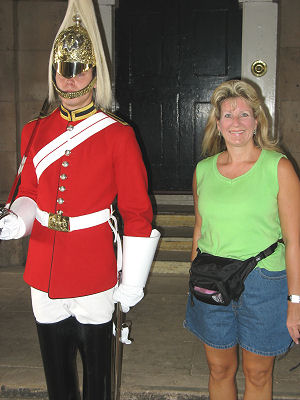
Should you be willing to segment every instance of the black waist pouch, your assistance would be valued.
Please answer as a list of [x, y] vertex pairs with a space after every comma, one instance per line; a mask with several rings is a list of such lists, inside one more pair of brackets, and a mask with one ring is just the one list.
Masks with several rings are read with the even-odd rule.
[[196, 257], [191, 264], [189, 282], [190, 291], [192, 296], [192, 301], [194, 296], [199, 300], [203, 302], [215, 305], [220, 305], [227, 306], [233, 300], [237, 301], [244, 290], [244, 281], [250, 272], [254, 269], [258, 262], [265, 258], [274, 252], [279, 242], [276, 242], [256, 256], [243, 261], [235, 259], [220, 257], [205, 253], [201, 253], [199, 249]]

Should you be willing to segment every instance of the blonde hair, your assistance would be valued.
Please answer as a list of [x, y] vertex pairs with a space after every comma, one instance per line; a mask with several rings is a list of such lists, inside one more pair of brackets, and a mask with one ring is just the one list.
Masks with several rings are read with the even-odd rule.
[[251, 85], [244, 81], [240, 80], [231, 80], [223, 83], [216, 88], [213, 93], [211, 99], [211, 108], [205, 129], [203, 142], [202, 143], [202, 154], [209, 156], [216, 154], [226, 149], [226, 145], [224, 139], [219, 133], [217, 126], [217, 122], [220, 118], [221, 108], [222, 102], [230, 98], [235, 98], [240, 97], [246, 100], [250, 107], [252, 108], [254, 117], [257, 121], [256, 134], [252, 137], [256, 146], [262, 149], [281, 151], [277, 145], [278, 141], [269, 137], [268, 126], [268, 120], [262, 106], [262, 101], [259, 97], [255, 89]]
[[[94, 7], [92, 0], [69, 0], [67, 10], [63, 21], [59, 29], [55, 38], [56, 39], [60, 32], [61, 32], [70, 26], [76, 24], [73, 20], [74, 15], [78, 14], [81, 20], [81, 24], [87, 31], [92, 42], [96, 60], [96, 77], [97, 79], [95, 91], [95, 104], [97, 108], [110, 109], [112, 102], [112, 95], [110, 78], [105, 56], [99, 31]], [[48, 76], [49, 95], [48, 95], [49, 103], [52, 104], [56, 102], [54, 88], [52, 82], [53, 48], [53, 45], [52, 48], [49, 61]]]

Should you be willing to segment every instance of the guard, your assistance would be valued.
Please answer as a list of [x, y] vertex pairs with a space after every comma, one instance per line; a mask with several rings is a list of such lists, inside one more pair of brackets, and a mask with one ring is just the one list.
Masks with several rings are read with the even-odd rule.
[[[147, 175], [133, 129], [108, 112], [111, 106], [111, 88], [108, 70], [93, 7], [92, 0], [69, 0], [65, 17], [54, 42], [49, 63], [49, 103], [53, 106], [58, 99], [60, 105], [47, 116], [26, 124], [22, 132], [21, 151], [27, 157], [21, 176], [21, 182], [16, 199], [9, 208], [13, 212], [3, 213], [0, 222], [0, 240], [8, 240], [30, 235], [29, 250], [23, 279], [31, 286], [32, 304], [36, 322], [50, 400], [80, 400], [76, 358], [79, 349], [83, 365], [83, 400], [111, 400], [111, 361], [112, 317], [115, 303], [119, 302], [124, 312], [141, 300], [160, 234], [157, 230], [152, 230], [153, 213], [147, 190]], [[123, 248], [123, 258], [112, 205], [116, 199], [124, 225]], [[122, 269], [121, 282], [117, 284], [117, 263], [113, 244], [114, 240], [118, 242], [118, 268]]]

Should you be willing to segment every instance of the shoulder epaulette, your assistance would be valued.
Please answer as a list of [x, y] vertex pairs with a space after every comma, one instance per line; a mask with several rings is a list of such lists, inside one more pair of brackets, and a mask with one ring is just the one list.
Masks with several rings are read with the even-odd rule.
[[124, 125], [129, 125], [129, 124], [120, 118], [116, 116], [116, 115], [105, 110], [100, 109], [102, 110], [101, 111], [105, 114], [106, 114], [115, 120], [119, 122]]
[[57, 107], [56, 108], [52, 110], [48, 113], [44, 115], [40, 115], [36, 117], [35, 117], [31, 120], [27, 122], [29, 123], [33, 122], [39, 119], [43, 119], [49, 116], [56, 111]]

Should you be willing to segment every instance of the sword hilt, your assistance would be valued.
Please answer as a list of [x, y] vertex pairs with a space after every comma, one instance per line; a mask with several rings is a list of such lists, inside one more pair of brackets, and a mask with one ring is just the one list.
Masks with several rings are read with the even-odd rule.
[[[0, 220], [7, 216], [8, 215], [14, 215], [17, 219], [17, 215], [11, 210], [5, 207], [0, 207]], [[3, 229], [1, 226], [0, 229], [0, 233], [1, 233]], [[1, 243], [1, 239], [0, 241]]]

